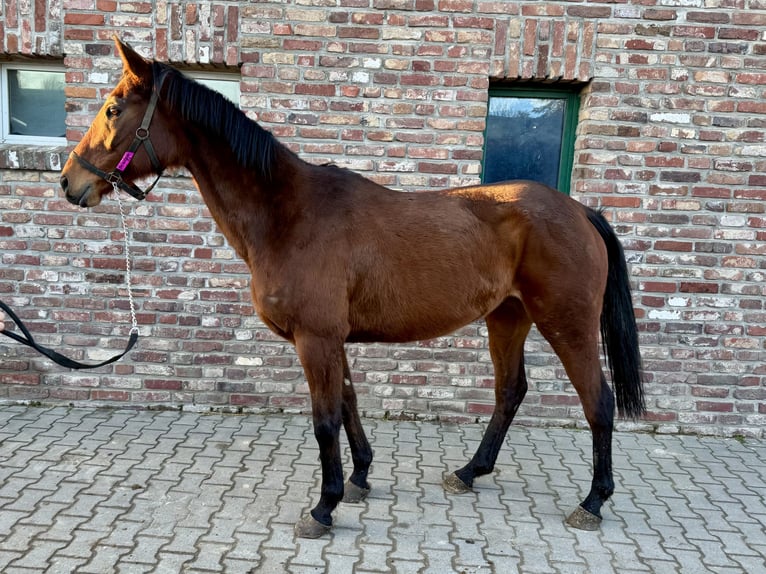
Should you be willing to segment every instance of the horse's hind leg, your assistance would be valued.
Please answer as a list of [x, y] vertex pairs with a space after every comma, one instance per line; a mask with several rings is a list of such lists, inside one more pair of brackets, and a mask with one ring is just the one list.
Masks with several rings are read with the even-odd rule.
[[[600, 365], [598, 351], [598, 323], [594, 320], [590, 331], [581, 331], [577, 328], [562, 333], [561, 325], [553, 331], [538, 323], [541, 332], [549, 341], [561, 360], [569, 378], [576, 390], [583, 406], [585, 416], [591, 429], [593, 444], [593, 477], [590, 491], [587, 497], [567, 519], [568, 525], [585, 530], [597, 530], [602, 519], [601, 508], [614, 492], [611, 451], [614, 414], [614, 395], [605, 379]], [[585, 320], [582, 325], [588, 325]]]
[[588, 397], [588, 407], [583, 399], [586, 417], [592, 430], [593, 450], [593, 477], [590, 491], [587, 497], [573, 513], [568, 517], [566, 522], [571, 526], [585, 530], [596, 530], [602, 519], [600, 510], [603, 504], [610, 498], [614, 491], [614, 486], [611, 455], [614, 412], [614, 395], [605, 380], [603, 374], [599, 372], [600, 387], [593, 395]]
[[478, 449], [468, 464], [445, 478], [443, 485], [448, 492], [461, 493], [470, 490], [476, 477], [492, 472], [499, 452], [509, 427], [527, 391], [527, 384], [524, 367], [523, 348], [525, 340], [531, 326], [531, 322], [519, 300], [509, 298], [486, 318], [489, 336], [489, 347], [495, 373], [495, 409]]
[[343, 502], [354, 503], [364, 500], [371, 490], [367, 480], [368, 473], [373, 457], [373, 453], [361, 423], [358, 411], [356, 394], [353, 386], [346, 356], [344, 355], [343, 359], [344, 383], [342, 397], [342, 418], [344, 427], [349, 443], [354, 469], [344, 488]]

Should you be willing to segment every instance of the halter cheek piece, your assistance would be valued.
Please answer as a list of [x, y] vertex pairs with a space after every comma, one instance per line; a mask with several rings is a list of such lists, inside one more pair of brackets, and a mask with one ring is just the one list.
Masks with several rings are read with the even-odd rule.
[[[164, 168], [159, 161], [149, 138], [149, 127], [159, 99], [159, 92], [165, 77], [164, 74], [160, 79], [159, 83], [155, 81], [148, 106], [145, 112], [141, 125], [137, 128], [133, 142], [112, 171], [105, 172], [83, 158], [73, 151], [72, 156], [78, 161], [80, 165], [109, 183], [116, 189], [122, 190], [139, 200], [144, 200], [158, 182], [163, 173]], [[135, 154], [143, 144], [157, 177], [146, 190], [142, 190], [134, 184], [126, 182], [123, 178], [124, 173], [130, 164]]]

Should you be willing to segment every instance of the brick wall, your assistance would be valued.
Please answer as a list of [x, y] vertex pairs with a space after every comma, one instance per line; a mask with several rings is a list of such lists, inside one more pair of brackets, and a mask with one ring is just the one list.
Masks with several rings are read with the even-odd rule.
[[[766, 427], [766, 312], [764, 308], [766, 261], [766, 93], [766, 3], [762, 0], [660, 0], [526, 2], [470, 0], [287, 0], [275, 2], [127, 2], [111, 0], [8, 0], [0, 13], [0, 50], [7, 55], [61, 56], [67, 69], [68, 139], [78, 141], [120, 72], [109, 38], [115, 31], [147, 56], [195, 67], [240, 66], [243, 109], [311, 162], [334, 161], [391, 187], [408, 190], [476, 183], [480, 172], [488, 86], [497, 81], [557, 79], [584, 82], [571, 194], [588, 205], [604, 207], [621, 236], [632, 268], [651, 412], [641, 427], [667, 432], [740, 433], [762, 436]], [[3, 399], [257, 409], [308, 410], [307, 388], [294, 352], [265, 329], [249, 307], [246, 271], [218, 232], [190, 181], [179, 174], [165, 178], [147, 203], [130, 203], [137, 306], [143, 338], [127, 360], [94, 372], [67, 372], [4, 338], [0, 343], [0, 395]], [[86, 213], [65, 203], [56, 184], [66, 150], [0, 147], [0, 297], [18, 310], [41, 341], [91, 361], [119, 350], [129, 327], [119, 215], [114, 200]], [[362, 407], [367, 414], [475, 420], [492, 412], [492, 380], [484, 327], [476, 323], [449, 337], [408, 345], [348, 347]], [[548, 345], [533, 333], [526, 350], [531, 389], [518, 418], [534, 424], [582, 423], [578, 401]]]

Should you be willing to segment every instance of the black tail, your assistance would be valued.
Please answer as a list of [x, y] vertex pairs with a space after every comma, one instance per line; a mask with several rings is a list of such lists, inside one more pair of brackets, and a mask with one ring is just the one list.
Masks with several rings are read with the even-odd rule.
[[645, 401], [643, 389], [643, 377], [638, 340], [638, 333], [633, 309], [627, 265], [621, 245], [615, 233], [600, 211], [588, 210], [588, 218], [604, 240], [608, 255], [608, 276], [601, 317], [601, 328], [602, 342], [613, 382], [618, 412], [621, 416], [634, 419], [645, 413]]

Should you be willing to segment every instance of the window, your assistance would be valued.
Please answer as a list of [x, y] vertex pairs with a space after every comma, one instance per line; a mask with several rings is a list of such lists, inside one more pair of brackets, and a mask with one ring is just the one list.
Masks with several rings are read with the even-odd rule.
[[65, 74], [62, 66], [34, 65], [26, 63], [5, 63], [0, 66], [0, 114], [2, 121], [0, 132], [0, 142], [5, 143], [19, 143], [35, 145], [65, 145]]
[[490, 90], [485, 139], [485, 148], [482, 181], [489, 183], [512, 179], [528, 179], [544, 183], [565, 193], [569, 193], [579, 101], [579, 95], [573, 91], [543, 87], [539, 89], [498, 88]]
[[202, 72], [193, 72], [186, 71], [185, 75], [206, 86], [220, 93], [238, 107], [240, 106], [240, 76], [230, 73]]

